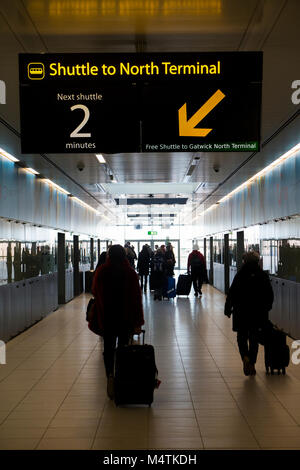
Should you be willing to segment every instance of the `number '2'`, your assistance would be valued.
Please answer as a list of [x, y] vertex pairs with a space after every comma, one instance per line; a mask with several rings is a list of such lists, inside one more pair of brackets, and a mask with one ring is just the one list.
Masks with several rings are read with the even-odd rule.
[[84, 138], [91, 137], [91, 133], [80, 133], [79, 131], [85, 126], [88, 121], [90, 116], [90, 112], [87, 106], [79, 104], [77, 105], [75, 105], [70, 108], [71, 110], [72, 111], [76, 109], [82, 109], [84, 112], [84, 118], [82, 122], [79, 125], [70, 135], [71, 138]]

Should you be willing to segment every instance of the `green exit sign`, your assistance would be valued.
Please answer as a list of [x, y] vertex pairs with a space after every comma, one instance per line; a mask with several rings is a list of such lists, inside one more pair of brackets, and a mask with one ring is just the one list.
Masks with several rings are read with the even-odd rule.
[[157, 232], [155, 231], [148, 231], [148, 235], [157, 235]]

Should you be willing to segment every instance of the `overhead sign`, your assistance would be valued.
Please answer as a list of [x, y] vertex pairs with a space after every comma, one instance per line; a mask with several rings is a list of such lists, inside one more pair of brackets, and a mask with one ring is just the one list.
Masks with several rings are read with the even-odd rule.
[[155, 236], [153, 235], [157, 235], [157, 231], [148, 231], [148, 235]]
[[261, 90], [262, 82], [262, 52], [225, 52], [201, 53], [85, 54], [19, 54], [22, 153], [89, 153], [176, 152], [259, 151], [260, 139]]

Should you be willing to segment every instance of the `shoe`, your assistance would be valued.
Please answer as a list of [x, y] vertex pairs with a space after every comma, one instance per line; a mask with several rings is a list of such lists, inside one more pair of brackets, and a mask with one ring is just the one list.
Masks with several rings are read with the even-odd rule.
[[114, 399], [114, 378], [112, 374], [108, 377], [107, 382], [107, 393], [108, 397], [112, 400]]
[[199, 296], [202, 296], [202, 291], [200, 291], [199, 294]]
[[252, 368], [251, 370], [251, 366], [250, 361], [248, 356], [244, 356], [243, 361], [243, 370], [245, 375], [248, 376], [250, 375]]
[[256, 375], [256, 372], [255, 365], [250, 363], [250, 375], [254, 375], [252, 376]]

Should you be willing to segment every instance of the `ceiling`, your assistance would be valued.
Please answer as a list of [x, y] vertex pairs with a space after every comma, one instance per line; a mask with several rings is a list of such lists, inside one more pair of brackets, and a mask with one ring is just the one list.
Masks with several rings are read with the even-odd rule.
[[[262, 106], [262, 143], [276, 132], [295, 112], [295, 106], [291, 101], [291, 82], [299, 77], [299, 22], [300, 4], [298, 0], [78, 0], [2, 0], [0, 6], [0, 76], [7, 84], [7, 106], [0, 108], [0, 117], [12, 128], [19, 133], [18, 52], [118, 52], [249, 51], [264, 51], [263, 97]], [[100, 164], [93, 154], [20, 155], [21, 160], [92, 206], [109, 214], [119, 214], [119, 223], [134, 223], [132, 215], [151, 211], [155, 219], [161, 214], [173, 213], [187, 215], [180, 220], [190, 223], [192, 211], [205, 199], [207, 208], [217, 198], [225, 194], [265, 166], [264, 157], [250, 160], [250, 153], [146, 153], [104, 155], [107, 164]], [[170, 211], [169, 205], [151, 206], [116, 206], [114, 199], [117, 194], [128, 197], [147, 197], [150, 193], [157, 197], [175, 197], [179, 194], [188, 198], [188, 203], [183, 207], [175, 204]], [[183, 185], [180, 191], [174, 190], [174, 183]], [[155, 187], [158, 182], [166, 186]], [[112, 176], [116, 182], [110, 185]], [[214, 190], [214, 197], [208, 197]]]

